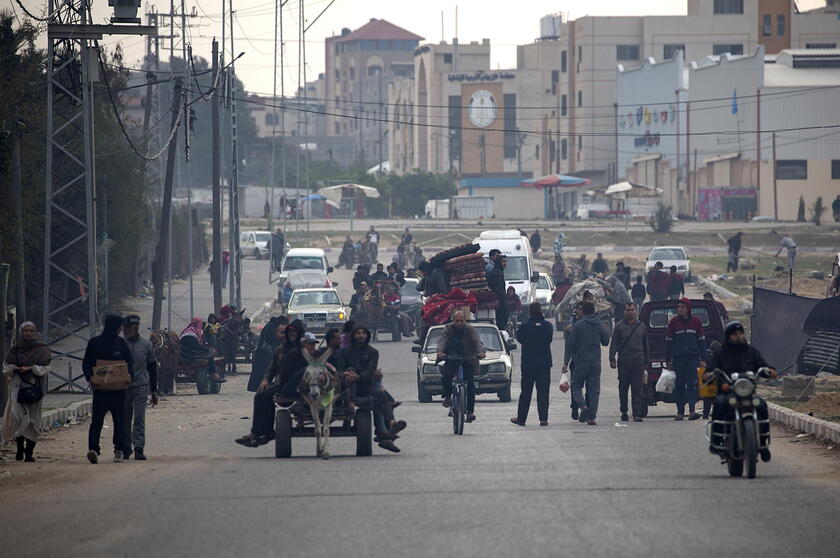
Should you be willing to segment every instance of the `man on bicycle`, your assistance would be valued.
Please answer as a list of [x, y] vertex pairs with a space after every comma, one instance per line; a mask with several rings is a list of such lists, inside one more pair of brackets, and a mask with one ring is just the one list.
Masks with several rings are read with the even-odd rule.
[[[476, 391], [474, 381], [474, 376], [478, 368], [479, 360], [485, 357], [484, 348], [476, 330], [466, 322], [466, 317], [463, 311], [456, 311], [452, 317], [452, 322], [445, 326], [438, 344], [437, 361], [447, 359], [442, 372], [443, 406], [448, 408], [451, 404], [452, 382], [459, 364], [463, 365], [463, 374], [467, 389], [466, 414], [467, 412], [466, 423], [475, 421], [474, 407]], [[446, 357], [469, 359], [459, 362], [450, 360]]]

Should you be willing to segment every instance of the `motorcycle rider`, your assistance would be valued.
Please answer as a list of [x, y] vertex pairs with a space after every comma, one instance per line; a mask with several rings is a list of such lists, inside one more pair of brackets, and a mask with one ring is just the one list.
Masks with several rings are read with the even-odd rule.
[[[729, 374], [751, 371], [756, 372], [762, 367], [770, 368], [769, 375], [776, 378], [776, 370], [768, 364], [759, 351], [748, 343], [743, 325], [737, 321], [732, 321], [726, 325], [723, 345], [711, 357], [704, 379], [708, 383], [713, 377], [713, 370], [720, 369]], [[734, 421], [734, 411], [728, 401], [729, 394], [721, 389], [724, 380], [718, 376], [717, 381], [719, 393], [714, 403], [711, 420]], [[754, 394], [759, 401], [756, 411], [758, 420], [767, 420], [769, 416], [767, 405], [764, 399]], [[760, 433], [763, 443], [769, 438], [769, 423], [759, 423]], [[769, 448], [760, 450], [761, 459], [765, 462], [771, 461], [771, 454]], [[711, 436], [715, 437], [721, 435], [721, 427], [713, 423]], [[710, 452], [717, 453], [715, 449], [710, 446]]]
[[[448, 356], [466, 358], [471, 359], [463, 363], [464, 379], [467, 385], [466, 422], [473, 422], [476, 418], [474, 412], [475, 392], [474, 375], [478, 368], [479, 360], [485, 357], [484, 347], [475, 328], [466, 322], [466, 317], [463, 311], [456, 311], [452, 316], [452, 322], [445, 326], [438, 343], [437, 356], [438, 361], [443, 360]], [[457, 362], [447, 360], [444, 366], [441, 380], [443, 391], [443, 406], [448, 408], [451, 404], [452, 381], [457, 369]]]

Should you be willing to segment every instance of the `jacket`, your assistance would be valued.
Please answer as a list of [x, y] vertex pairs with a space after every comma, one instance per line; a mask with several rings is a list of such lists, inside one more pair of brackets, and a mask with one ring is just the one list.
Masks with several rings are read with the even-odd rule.
[[634, 283], [631, 290], [631, 295], [634, 300], [637, 300], [646, 298], [646, 291], [644, 285], [640, 283]]
[[606, 274], [609, 270], [607, 262], [602, 258], [596, 258], [591, 265], [591, 269], [592, 273], [602, 273]]
[[[748, 344], [732, 343], [727, 339], [724, 343], [712, 356], [707, 366], [707, 370], [711, 370], [720, 369], [728, 373], [736, 372], [741, 373], [748, 371], [756, 372], [761, 368], [770, 366], [756, 348]], [[722, 383], [722, 379], [718, 378], [718, 384]]]
[[569, 334], [565, 349], [564, 364], [568, 364], [573, 359], [577, 362], [601, 362], [601, 351], [600, 346], [607, 346], [609, 342], [609, 335], [597, 316], [590, 314], [575, 322]]
[[617, 354], [620, 362], [624, 363], [641, 364], [646, 364], [650, 361], [649, 354], [649, 345], [646, 325], [637, 320], [631, 324], [623, 320], [616, 323], [612, 335], [609, 350], [609, 358], [610, 362], [615, 362]]
[[495, 293], [499, 301], [503, 301], [506, 295], [506, 291], [504, 273], [504, 269], [499, 264], [498, 259], [491, 270], [487, 273], [486, 280], [491, 291]]
[[553, 337], [553, 329], [552, 324], [541, 317], [532, 317], [526, 322], [520, 325], [516, 332], [516, 339], [522, 346], [521, 368], [524, 373], [547, 372], [552, 366], [551, 344]]
[[683, 277], [677, 273], [669, 275], [669, 294], [674, 295], [684, 295], [685, 291], [684, 282]]
[[353, 331], [351, 335], [351, 339], [355, 338], [355, 334], [359, 329], [364, 330], [367, 334], [367, 341], [361, 344], [351, 341], [351, 345], [340, 349], [337, 358], [336, 368], [338, 372], [343, 372], [349, 370], [353, 370], [360, 378], [357, 384], [362, 387], [369, 387], [373, 382], [373, 377], [378, 367], [378, 363], [379, 355], [377, 350], [370, 346], [371, 335], [369, 329], [358, 325]]
[[647, 277], [647, 292], [651, 295], [666, 295], [669, 293], [670, 283], [670, 275], [660, 270], [652, 270]]
[[665, 340], [665, 356], [667, 361], [671, 361], [674, 357], [687, 356], [696, 356], [703, 359], [707, 351], [705, 336], [702, 324], [697, 317], [690, 314], [688, 319], [675, 315], [668, 323]]
[[371, 279], [369, 275], [363, 272], [356, 271], [352, 279], [352, 282], [354, 290], [358, 290], [362, 282], [367, 282], [368, 286], [372, 286], [371, 283]]
[[[475, 328], [468, 323], [464, 329], [463, 345], [464, 355], [452, 355], [455, 356], [461, 356], [473, 358], [477, 358], [479, 354], [484, 353], [484, 347]], [[448, 355], [451, 348], [451, 342], [455, 334], [455, 327], [451, 322], [445, 326], [438, 342], [438, 351]]]
[[83, 372], [86, 380], [90, 382], [97, 360], [122, 361], [127, 362], [129, 374], [134, 375], [132, 352], [125, 340], [117, 334], [123, 322], [121, 316], [109, 315], [105, 317], [102, 334], [92, 338], [88, 341], [82, 363]]

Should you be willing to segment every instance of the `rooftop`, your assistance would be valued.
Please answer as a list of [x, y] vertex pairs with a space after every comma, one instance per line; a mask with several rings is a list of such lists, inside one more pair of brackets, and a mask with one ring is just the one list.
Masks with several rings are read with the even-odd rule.
[[360, 40], [380, 39], [387, 40], [410, 40], [419, 41], [424, 39], [424, 37], [417, 35], [383, 19], [372, 18], [369, 22], [354, 31], [338, 36], [331, 37], [331, 39], [337, 42], [344, 42]]

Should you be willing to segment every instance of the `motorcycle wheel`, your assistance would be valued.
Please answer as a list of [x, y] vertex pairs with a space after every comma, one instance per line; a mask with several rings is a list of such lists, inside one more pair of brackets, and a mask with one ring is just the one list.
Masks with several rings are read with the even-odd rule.
[[744, 456], [744, 460], [746, 463], [747, 477], [751, 479], [755, 478], [756, 474], [758, 454], [757, 449], [757, 437], [755, 421], [750, 420], [745, 420], [743, 424], [745, 445]]
[[744, 463], [740, 460], [727, 460], [727, 468], [730, 476], [734, 477], [738, 477], [742, 476], [743, 472], [743, 467]]

